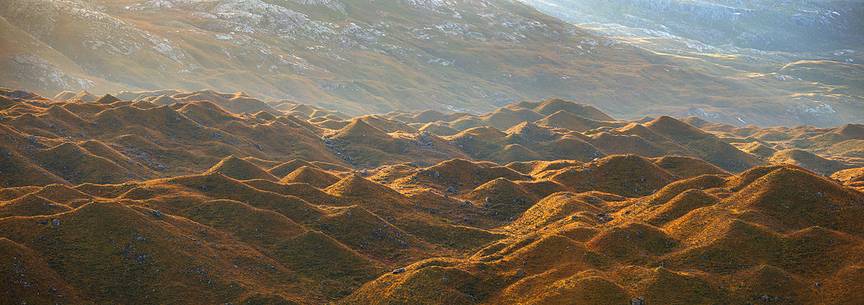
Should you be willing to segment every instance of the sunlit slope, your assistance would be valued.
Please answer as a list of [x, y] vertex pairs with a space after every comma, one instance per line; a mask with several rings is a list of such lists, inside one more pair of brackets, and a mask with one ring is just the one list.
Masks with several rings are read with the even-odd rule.
[[[849, 124], [834, 128], [776, 128], [740, 127], [706, 122], [695, 118], [677, 119], [666, 116], [635, 121], [617, 120], [590, 106], [557, 99], [512, 104], [483, 115], [457, 113], [401, 112], [355, 117], [307, 105], [286, 103], [273, 106], [242, 94], [223, 94], [212, 91], [182, 92], [168, 91], [134, 92], [97, 96], [85, 92], [60, 94], [56, 99], [48, 99], [23, 91], [4, 90], [1, 95], [3, 120], [0, 131], [6, 140], [0, 146], [6, 153], [2, 163], [7, 173], [0, 181], [5, 186], [22, 186], [55, 183], [114, 183], [200, 173], [209, 170], [237, 178], [288, 182], [309, 180], [318, 187], [337, 179], [313, 168], [339, 172], [397, 164], [425, 166], [452, 159], [531, 164], [537, 161], [571, 160], [577, 162], [588, 162], [614, 154], [631, 154], [660, 159], [657, 163], [671, 168], [676, 175], [689, 176], [693, 173], [739, 172], [760, 164], [795, 164], [826, 175], [845, 169], [864, 166], [862, 125]], [[242, 161], [253, 163], [262, 169], [244, 169], [236, 173], [222, 168]], [[689, 163], [692, 158], [707, 161], [704, 165]]]
[[355, 291], [343, 303], [386, 304], [489, 304], [512, 303], [544, 304], [599, 304], [638, 302], [670, 304], [698, 304], [768, 302], [796, 304], [835, 304], [854, 303], [861, 299], [858, 277], [861, 269], [862, 228], [856, 218], [862, 215], [863, 194], [794, 166], [754, 168], [738, 176], [705, 176], [676, 182], [651, 195], [636, 199], [627, 199], [603, 193], [585, 194], [556, 193], [538, 202], [511, 225], [511, 229], [521, 233], [495, 243], [469, 257], [429, 259], [407, 266], [404, 272], [385, 275]]
[[0, 104], [0, 267], [0, 299], [20, 303], [151, 303], [322, 304], [487, 304], [520, 303], [545, 304], [646, 302], [668, 304], [779, 302], [795, 304], [853, 304], [861, 299], [862, 233], [862, 125], [849, 124], [833, 128], [736, 126], [667, 116], [630, 121], [617, 119], [591, 106], [558, 99], [514, 103], [484, 114], [426, 111], [356, 116], [309, 105], [291, 103], [269, 104], [241, 93], [226, 94], [208, 90], [190, 92], [167, 90], [97, 95], [86, 92], [65, 92], [49, 99], [26, 91], [1, 89]]

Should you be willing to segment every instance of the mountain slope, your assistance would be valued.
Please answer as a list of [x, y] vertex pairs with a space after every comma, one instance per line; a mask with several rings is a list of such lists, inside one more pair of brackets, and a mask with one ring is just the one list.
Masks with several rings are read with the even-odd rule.
[[[793, 1], [661, 0], [656, 1], [616, 0], [602, 2], [582, 0], [519, 0], [546, 13], [572, 23], [597, 35], [650, 50], [657, 56], [671, 58], [689, 63], [690, 69], [698, 70], [724, 80], [745, 79], [750, 83], [763, 89], [774, 88], [785, 92], [785, 101], [776, 104], [799, 122], [825, 126], [838, 125], [837, 118], [846, 117], [838, 121], [858, 122], [864, 97], [861, 93], [863, 36], [859, 28], [863, 27], [864, 8], [859, 0], [815, 1]], [[676, 116], [692, 115], [711, 121], [722, 121], [733, 124], [762, 124], [773, 119], [762, 116], [779, 110], [754, 106], [749, 112], [736, 112], [712, 107], [707, 103], [695, 102], [692, 108], [679, 110]], [[855, 115], [846, 116], [845, 111], [854, 111]], [[779, 124], [798, 125], [792, 122]]]
[[[733, 123], [739, 118], [759, 124], [791, 124], [801, 119], [770, 106], [797, 107], [807, 103], [788, 103], [794, 91], [765, 79], [754, 79], [706, 69], [685, 58], [665, 56], [606, 39], [543, 14], [522, 3], [508, 0], [458, 1], [356, 1], [170, 0], [83, 1], [13, 0], [0, 4], [0, 16], [6, 21], [5, 36], [22, 38], [3, 41], [9, 47], [0, 55], [1, 77], [7, 84], [51, 95], [61, 90], [89, 90], [102, 94], [122, 87], [152, 90], [166, 88], [253, 92], [276, 103], [284, 99], [306, 101], [352, 114], [433, 108], [440, 110], [485, 112], [515, 100], [559, 97], [583, 101], [621, 118], [647, 114], [682, 114], [695, 109], [728, 114], [715, 119]], [[807, 119], [819, 124], [853, 120], [861, 107], [826, 99], [825, 103], [837, 111]]]

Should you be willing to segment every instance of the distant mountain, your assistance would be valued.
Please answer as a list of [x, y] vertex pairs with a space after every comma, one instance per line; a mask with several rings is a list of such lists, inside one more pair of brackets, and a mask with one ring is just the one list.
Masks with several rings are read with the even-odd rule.
[[779, 81], [775, 75], [745, 75], [727, 67], [705, 68], [692, 59], [659, 54], [614, 41], [543, 14], [520, 2], [508, 0], [453, 1], [427, 0], [346, 1], [255, 0], [93, 0], [11, 0], [0, 3], [0, 83], [49, 95], [65, 90], [87, 90], [99, 94], [124, 90], [151, 90], [169, 88], [188, 90], [213, 89], [224, 92], [253, 92], [259, 98], [310, 103], [351, 114], [430, 109], [442, 111], [487, 112], [514, 101], [559, 97], [591, 104], [617, 117], [633, 118], [648, 114], [703, 115], [707, 119], [735, 124], [792, 125], [798, 124], [833, 125], [862, 119], [864, 107], [842, 94], [830, 95], [802, 80]]
[[[619, 0], [603, 1], [581, 0], [519, 0], [543, 12], [569, 22], [592, 33], [679, 59], [686, 59], [699, 70], [710, 71], [722, 77], [737, 79], [749, 79], [757, 86], [779, 88], [793, 92], [786, 97], [784, 111], [807, 124], [823, 125], [840, 111], [834, 107], [839, 104], [855, 105], [860, 108], [864, 101], [862, 88], [864, 53], [864, 13], [864, 2], [856, 0], [818, 1], [794, 0], [789, 1], [683, 0]], [[728, 113], [694, 106], [688, 114], [715, 121], [720, 120], [729, 122]], [[764, 120], [745, 116], [738, 118], [751, 122], [760, 122]], [[772, 112], [761, 108], [757, 113]]]
[[864, 2], [857, 0], [837, 0], [827, 1], [793, 0], [789, 1], [759, 0], [740, 1], [736, 0], [613, 0], [603, 1], [581, 0], [523, 0], [539, 9], [562, 18], [580, 23], [613, 23], [628, 27], [652, 30], [699, 41], [713, 46], [730, 46], [770, 51], [800, 52], [805, 51], [833, 51], [842, 49], [859, 48], [864, 44], [864, 33], [860, 29], [864, 28]]

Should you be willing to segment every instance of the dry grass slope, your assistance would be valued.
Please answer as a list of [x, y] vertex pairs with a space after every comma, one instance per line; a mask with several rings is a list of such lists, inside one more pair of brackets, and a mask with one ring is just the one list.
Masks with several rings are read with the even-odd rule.
[[489, 113], [399, 112], [352, 118], [332, 111], [290, 102], [268, 104], [239, 93], [156, 91], [100, 96], [66, 93], [51, 100], [21, 91], [0, 90], [0, 299], [21, 303], [169, 303], [300, 304], [623, 304], [643, 301], [648, 304], [858, 304], [863, 290], [864, 240], [860, 126], [775, 128], [741, 127], [667, 117], [620, 122], [592, 107], [561, 100], [515, 103]]

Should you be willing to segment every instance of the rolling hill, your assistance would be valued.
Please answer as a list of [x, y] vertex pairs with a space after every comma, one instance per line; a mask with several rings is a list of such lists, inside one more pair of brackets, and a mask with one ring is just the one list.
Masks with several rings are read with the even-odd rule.
[[514, 103], [483, 114], [425, 111], [355, 116], [300, 103], [271, 105], [249, 96], [208, 91], [127, 92], [100, 96], [82, 93], [46, 98], [26, 91], [5, 89], [0, 90], [0, 252], [0, 299], [20, 303], [160, 303], [313, 304], [572, 304], [646, 303], [655, 304], [777, 303], [798, 304], [854, 304], [861, 299], [862, 233], [862, 127], [852, 124], [832, 128], [732, 126], [690, 118], [657, 117], [632, 121], [616, 119], [594, 107], [558, 99]]

